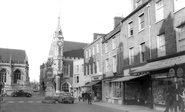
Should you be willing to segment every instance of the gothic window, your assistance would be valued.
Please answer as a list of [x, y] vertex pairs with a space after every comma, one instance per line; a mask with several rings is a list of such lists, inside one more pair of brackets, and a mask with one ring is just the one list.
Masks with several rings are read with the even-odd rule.
[[6, 82], [6, 70], [4, 69], [3, 68], [0, 72], [0, 82]]
[[14, 73], [14, 83], [17, 83], [19, 81], [17, 80], [21, 80], [21, 74], [20, 70], [16, 70]]
[[67, 92], [69, 92], [69, 85], [66, 83], [65, 82], [62, 86], [62, 91]]

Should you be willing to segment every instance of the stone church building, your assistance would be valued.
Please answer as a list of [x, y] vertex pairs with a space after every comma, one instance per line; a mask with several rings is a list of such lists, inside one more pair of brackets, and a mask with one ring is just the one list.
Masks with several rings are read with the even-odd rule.
[[40, 66], [40, 85], [43, 87], [41, 87], [42, 89], [45, 84], [46, 88], [46, 91], [45, 89], [47, 95], [50, 95], [61, 92], [72, 92], [73, 70], [73, 61], [76, 60], [83, 59], [84, 55], [83, 50], [84, 47], [88, 45], [87, 43], [75, 42], [69, 41], [65, 41], [63, 35], [60, 23], [60, 17], [58, 17], [58, 25], [53, 38], [50, 49], [48, 59], [48, 61], [44, 64]]
[[1, 94], [3, 92], [9, 94], [11, 94], [12, 91], [20, 89], [27, 90], [29, 89], [29, 69], [28, 58], [26, 52], [23, 50], [14, 49], [0, 48], [0, 90]]

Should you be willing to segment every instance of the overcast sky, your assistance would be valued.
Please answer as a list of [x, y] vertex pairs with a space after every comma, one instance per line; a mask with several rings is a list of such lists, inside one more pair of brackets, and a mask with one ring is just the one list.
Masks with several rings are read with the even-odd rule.
[[130, 0], [0, 0], [0, 48], [20, 49], [25, 50], [28, 56], [29, 64], [29, 75], [31, 81], [35, 80], [39, 81], [40, 69], [40, 65], [47, 60], [54, 32], [56, 30], [58, 21], [58, 16], [60, 15], [61, 24], [64, 40], [69, 41], [74, 41], [78, 42], [91, 43], [93, 40], [93, 33], [109, 33], [113, 28], [113, 18], [116, 16], [120, 16], [125, 17], [130, 13], [131, 9], [131, 5]]

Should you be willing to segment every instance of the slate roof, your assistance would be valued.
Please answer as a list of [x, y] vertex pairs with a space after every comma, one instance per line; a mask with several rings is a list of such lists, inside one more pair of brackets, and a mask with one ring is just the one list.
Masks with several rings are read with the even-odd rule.
[[0, 60], [3, 61], [9, 61], [10, 59], [10, 55], [12, 60], [13, 61], [24, 62], [24, 60], [28, 61], [27, 56], [25, 50], [13, 49], [4, 48], [0, 48]]
[[83, 58], [84, 57], [84, 53], [83, 48], [89, 44], [87, 43], [76, 42], [70, 41], [64, 41], [64, 46], [63, 53], [64, 57], [74, 57]]

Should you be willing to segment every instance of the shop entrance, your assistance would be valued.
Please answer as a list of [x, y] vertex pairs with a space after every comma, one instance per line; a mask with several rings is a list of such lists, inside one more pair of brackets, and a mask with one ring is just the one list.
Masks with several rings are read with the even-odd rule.
[[95, 102], [96, 101], [101, 101], [102, 99], [102, 82], [100, 80], [100, 82], [92, 86], [92, 90]]
[[124, 83], [124, 91], [125, 95], [124, 97], [124, 101], [126, 105], [136, 105], [149, 106], [150, 104], [150, 96], [151, 84], [151, 80], [150, 75], [148, 75], [134, 79], [131, 80]]

